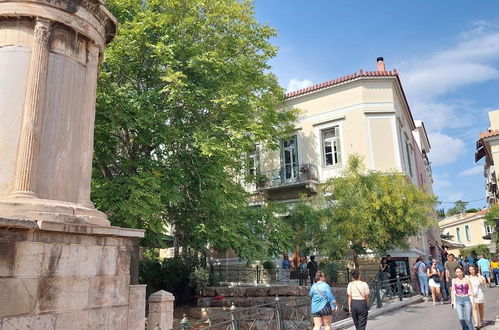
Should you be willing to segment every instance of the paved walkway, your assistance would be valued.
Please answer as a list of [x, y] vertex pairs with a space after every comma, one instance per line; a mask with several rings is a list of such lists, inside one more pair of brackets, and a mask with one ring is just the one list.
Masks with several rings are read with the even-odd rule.
[[[456, 311], [452, 309], [450, 303], [433, 306], [432, 302], [424, 302], [418, 304], [410, 305], [401, 309], [368, 320], [367, 329], [372, 330], [380, 329], [385, 330], [457, 330], [462, 329], [458, 320]], [[485, 305], [485, 321], [488, 325], [481, 329], [492, 330], [499, 330], [499, 287], [495, 288], [484, 288], [486, 300]], [[354, 326], [347, 329], [354, 330]]]

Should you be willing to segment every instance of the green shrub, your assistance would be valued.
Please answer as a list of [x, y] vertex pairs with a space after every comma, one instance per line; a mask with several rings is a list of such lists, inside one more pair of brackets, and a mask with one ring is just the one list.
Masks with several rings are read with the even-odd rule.
[[276, 268], [275, 264], [271, 261], [264, 261], [262, 264], [263, 268], [269, 270], [274, 269]]
[[202, 294], [203, 289], [208, 286], [209, 280], [209, 273], [204, 268], [199, 266], [200, 267], [196, 267], [194, 271], [190, 274], [189, 279], [190, 286], [195, 289], [198, 293], [198, 294]]
[[210, 272], [209, 277], [208, 286], [220, 286], [220, 278], [217, 274], [211, 273]]
[[146, 291], [148, 295], [160, 290], [164, 290], [172, 293], [175, 297], [175, 303], [179, 304], [191, 302], [194, 290], [190, 283], [189, 278], [194, 269], [192, 264], [184, 262], [179, 258], [169, 258], [162, 261], [146, 258], [139, 264], [139, 283], [147, 284]]

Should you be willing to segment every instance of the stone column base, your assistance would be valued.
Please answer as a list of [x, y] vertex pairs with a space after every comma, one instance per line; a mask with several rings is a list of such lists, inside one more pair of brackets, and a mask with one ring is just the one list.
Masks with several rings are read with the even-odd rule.
[[0, 198], [0, 214], [2, 217], [16, 219], [41, 220], [66, 223], [86, 223], [95, 225], [106, 226], [110, 225], [106, 214], [94, 208], [84, 206], [80, 204], [62, 201], [33, 198]]

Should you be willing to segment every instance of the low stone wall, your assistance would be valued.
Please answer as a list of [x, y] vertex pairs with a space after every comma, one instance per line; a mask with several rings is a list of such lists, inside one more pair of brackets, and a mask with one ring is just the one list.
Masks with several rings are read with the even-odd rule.
[[[130, 286], [130, 263], [134, 231], [114, 227], [101, 227], [76, 224], [50, 223], [50, 230], [43, 230], [47, 222], [43, 225], [37, 221], [5, 219], [0, 218], [0, 329], [144, 329], [145, 309], [145, 285]], [[100, 235], [90, 234], [94, 229], [102, 230]]]
[[[237, 307], [249, 307], [274, 301], [276, 296], [285, 298], [292, 297], [307, 296], [310, 290], [310, 286], [280, 286], [270, 286], [242, 287], [238, 286], [232, 287], [208, 287], [203, 292], [203, 297], [198, 298], [197, 303], [198, 307], [229, 307], [233, 304]], [[346, 287], [333, 287], [332, 289], [337, 301], [341, 302], [346, 301]]]

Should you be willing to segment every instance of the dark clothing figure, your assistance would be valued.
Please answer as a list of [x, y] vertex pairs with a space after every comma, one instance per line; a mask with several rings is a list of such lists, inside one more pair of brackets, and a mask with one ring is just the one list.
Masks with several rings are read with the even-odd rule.
[[368, 306], [365, 300], [352, 300], [351, 312], [353, 321], [355, 326], [356, 330], [365, 330], [366, 328], [368, 313]]
[[396, 282], [397, 280], [397, 265], [395, 261], [391, 260], [390, 259], [387, 263], [390, 276], [390, 285], [392, 293], [395, 293], [397, 290]]
[[307, 267], [310, 279], [311, 285], [313, 285], [315, 280], [315, 276], [318, 271], [318, 267], [317, 262], [313, 259], [315, 258], [311, 257], [311, 260], [308, 262]]

